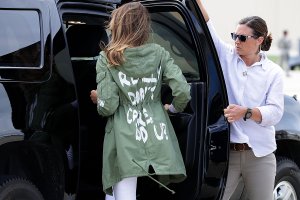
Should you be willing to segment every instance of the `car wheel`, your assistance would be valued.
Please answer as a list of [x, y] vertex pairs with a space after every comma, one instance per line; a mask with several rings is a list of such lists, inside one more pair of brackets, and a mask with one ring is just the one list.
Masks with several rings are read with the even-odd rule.
[[283, 199], [292, 200], [297, 200], [299, 196], [300, 199], [300, 175], [298, 166], [291, 160], [286, 158], [278, 158], [277, 161], [277, 169], [275, 181], [275, 187], [273, 192], [274, 198], [274, 200], [279, 200]]
[[10, 178], [3, 180], [1, 180], [0, 185], [0, 199], [3, 200], [12, 200], [10, 199], [18, 200], [22, 199], [23, 200], [44, 200], [44, 199], [41, 193], [36, 186], [31, 183], [31, 182], [27, 180], [22, 178], [18, 178], [14, 177], [15, 178]]

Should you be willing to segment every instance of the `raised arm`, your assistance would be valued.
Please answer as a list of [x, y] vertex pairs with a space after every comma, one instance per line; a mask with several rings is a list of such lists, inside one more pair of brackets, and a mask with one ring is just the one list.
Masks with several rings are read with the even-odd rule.
[[209, 18], [209, 16], [204, 6], [203, 5], [201, 0], [197, 0], [197, 3], [203, 15], [206, 22], [208, 22]]

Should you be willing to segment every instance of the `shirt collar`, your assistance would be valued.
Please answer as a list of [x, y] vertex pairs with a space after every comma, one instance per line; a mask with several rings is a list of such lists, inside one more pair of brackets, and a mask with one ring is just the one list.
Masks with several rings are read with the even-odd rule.
[[[260, 57], [261, 57], [260, 61], [256, 62], [255, 63], [250, 66], [252, 67], [257, 66], [261, 66], [263, 70], [266, 70], [266, 64], [265, 66], [266, 57], [265, 53], [261, 51], [262, 52], [259, 52]], [[238, 56], [238, 61], [240, 62], [244, 62], [239, 55]]]
[[267, 65], [265, 64], [267, 60], [266, 54], [264, 52], [260, 52], [259, 54], [261, 57], [260, 61], [256, 63], [259, 63], [264, 71], [265, 69], [266, 71]]

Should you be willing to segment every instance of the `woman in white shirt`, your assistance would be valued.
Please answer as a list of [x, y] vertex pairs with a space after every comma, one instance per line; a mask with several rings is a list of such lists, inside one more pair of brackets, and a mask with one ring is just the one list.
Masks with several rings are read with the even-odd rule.
[[243, 177], [249, 200], [269, 200], [273, 199], [273, 190], [276, 172], [276, 159], [273, 152], [276, 150], [275, 131], [274, 125], [279, 122], [283, 114], [284, 101], [283, 88], [283, 71], [279, 66], [267, 58], [266, 54], [262, 51], [268, 51], [272, 42], [272, 38], [268, 31], [266, 23], [263, 19], [257, 16], [251, 16], [240, 20], [235, 31], [230, 35], [234, 41], [234, 46], [223, 42], [218, 36], [206, 11], [200, 0], [196, 0], [206, 21], [218, 53], [224, 76], [228, 95], [229, 103], [228, 107], [224, 109], [224, 114], [230, 124], [230, 148], [228, 176], [223, 200], [228, 200], [236, 188], [240, 177]]

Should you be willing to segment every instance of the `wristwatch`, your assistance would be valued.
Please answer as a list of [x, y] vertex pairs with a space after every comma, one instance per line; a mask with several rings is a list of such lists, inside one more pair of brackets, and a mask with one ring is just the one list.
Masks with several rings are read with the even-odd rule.
[[247, 110], [245, 114], [243, 119], [244, 119], [245, 122], [246, 120], [251, 118], [252, 114], [252, 109], [251, 108], [247, 108]]

